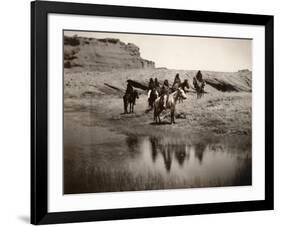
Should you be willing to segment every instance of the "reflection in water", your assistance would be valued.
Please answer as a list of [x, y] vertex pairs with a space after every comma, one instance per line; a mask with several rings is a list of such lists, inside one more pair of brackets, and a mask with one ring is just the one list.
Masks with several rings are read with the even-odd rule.
[[156, 160], [157, 154], [157, 150], [158, 142], [157, 142], [158, 140], [156, 138], [152, 137], [148, 138], [150, 139], [151, 147], [151, 156], [154, 163]]
[[204, 153], [206, 146], [206, 145], [202, 143], [198, 143], [194, 145], [196, 158], [198, 159], [201, 164], [202, 162]]
[[186, 153], [185, 146], [183, 145], [179, 146], [182, 148], [177, 148], [175, 151], [175, 157], [177, 160], [179, 164], [180, 165], [182, 166], [187, 156]]
[[170, 150], [170, 146], [169, 144], [167, 145], [162, 149], [160, 149], [161, 153], [162, 154], [165, 166], [165, 167], [168, 173], [170, 171], [172, 163], [172, 156], [170, 151], [171, 149]]
[[178, 144], [162, 144], [158, 142], [160, 140], [155, 137], [150, 137], [145, 139], [141, 141], [144, 142], [148, 142], [148, 140], [151, 144], [151, 153], [152, 161], [155, 162], [158, 155], [159, 154], [163, 159], [167, 172], [169, 172], [171, 168], [173, 157], [177, 161], [180, 166], [183, 166], [186, 159], [188, 161], [190, 157], [190, 149], [194, 149], [195, 158], [201, 163], [202, 163], [204, 152], [206, 148], [206, 145], [202, 143], [197, 143], [192, 146], [185, 144], [180, 143]]
[[129, 151], [132, 152], [137, 152], [138, 139], [137, 136], [128, 136], [126, 139], [127, 144], [128, 148]]
[[[64, 193], [68, 194], [73, 193], [123, 191], [200, 187], [227, 186], [251, 185], [252, 164], [251, 161], [251, 147], [242, 144], [230, 146], [230, 142], [223, 142], [209, 143], [199, 142], [191, 144], [184, 140], [179, 140], [163, 137], [129, 136], [122, 135], [104, 128], [92, 128], [78, 127], [80, 134], [75, 130], [69, 129], [64, 138]], [[97, 139], [97, 130], [99, 136]], [[71, 125], [67, 125], [67, 129]]]

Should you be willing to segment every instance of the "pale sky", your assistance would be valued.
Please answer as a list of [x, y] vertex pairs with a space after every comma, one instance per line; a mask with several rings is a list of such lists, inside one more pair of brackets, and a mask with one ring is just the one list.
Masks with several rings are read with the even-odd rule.
[[252, 70], [252, 41], [247, 39], [235, 39], [213, 38], [192, 37], [184, 36], [145, 35], [140, 34], [118, 33], [85, 32], [75, 31], [65, 31], [65, 35], [69, 36], [76, 35], [84, 37], [101, 38], [116, 38], [126, 43], [133, 43], [140, 48], [141, 57], [145, 59], [154, 61], [156, 67], [166, 67], [170, 69], [200, 70], [223, 71], [228, 72], [237, 71], [241, 69], [247, 69]]

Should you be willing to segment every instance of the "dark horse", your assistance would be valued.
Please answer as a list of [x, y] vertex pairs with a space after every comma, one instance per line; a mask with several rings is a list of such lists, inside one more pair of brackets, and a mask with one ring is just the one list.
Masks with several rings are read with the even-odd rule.
[[195, 78], [194, 77], [193, 84], [197, 94], [197, 99], [200, 99], [203, 95], [205, 91], [204, 90], [205, 83], [202, 79], [202, 81], [199, 81]]
[[195, 77], [193, 79], [193, 84], [194, 88], [196, 91], [197, 95], [197, 99], [201, 98], [203, 96], [204, 92], [205, 80], [204, 82], [203, 76], [200, 70], [199, 70]]
[[[135, 112], [134, 111], [134, 106], [136, 103], [136, 99], [140, 98], [139, 97], [137, 90], [133, 90], [133, 92], [131, 93], [126, 93], [123, 97], [124, 109], [124, 113], [126, 114]], [[129, 112], [128, 112], [127, 108], [129, 104]]]

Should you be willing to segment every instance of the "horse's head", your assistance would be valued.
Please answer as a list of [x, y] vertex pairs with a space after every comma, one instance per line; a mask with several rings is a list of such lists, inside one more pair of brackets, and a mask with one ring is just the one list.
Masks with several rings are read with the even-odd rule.
[[157, 88], [153, 88], [152, 90], [152, 94], [156, 96], [157, 98], [159, 94], [158, 93]]
[[182, 88], [178, 88], [178, 95], [183, 99], [187, 99], [187, 97], [183, 89]]
[[184, 82], [184, 88], [185, 86], [188, 90], [190, 88], [189, 85], [189, 83], [187, 79], [185, 79]]

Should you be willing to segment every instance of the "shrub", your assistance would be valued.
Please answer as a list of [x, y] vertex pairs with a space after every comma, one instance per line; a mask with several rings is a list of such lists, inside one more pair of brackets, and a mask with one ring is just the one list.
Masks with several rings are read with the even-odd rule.
[[69, 52], [64, 52], [64, 60], [69, 60], [78, 59], [76, 58], [78, 57], [73, 54], [67, 53]]
[[64, 64], [64, 68], [71, 68], [71, 65], [70, 61], [65, 61]]
[[109, 42], [107, 43], [111, 43], [115, 44], [119, 42], [119, 39], [109, 38], [105, 38], [103, 39], [98, 39], [98, 41], [106, 43]]
[[64, 45], [68, 45], [75, 46], [80, 45], [80, 41], [78, 37], [76, 35], [72, 37], [64, 36]]

